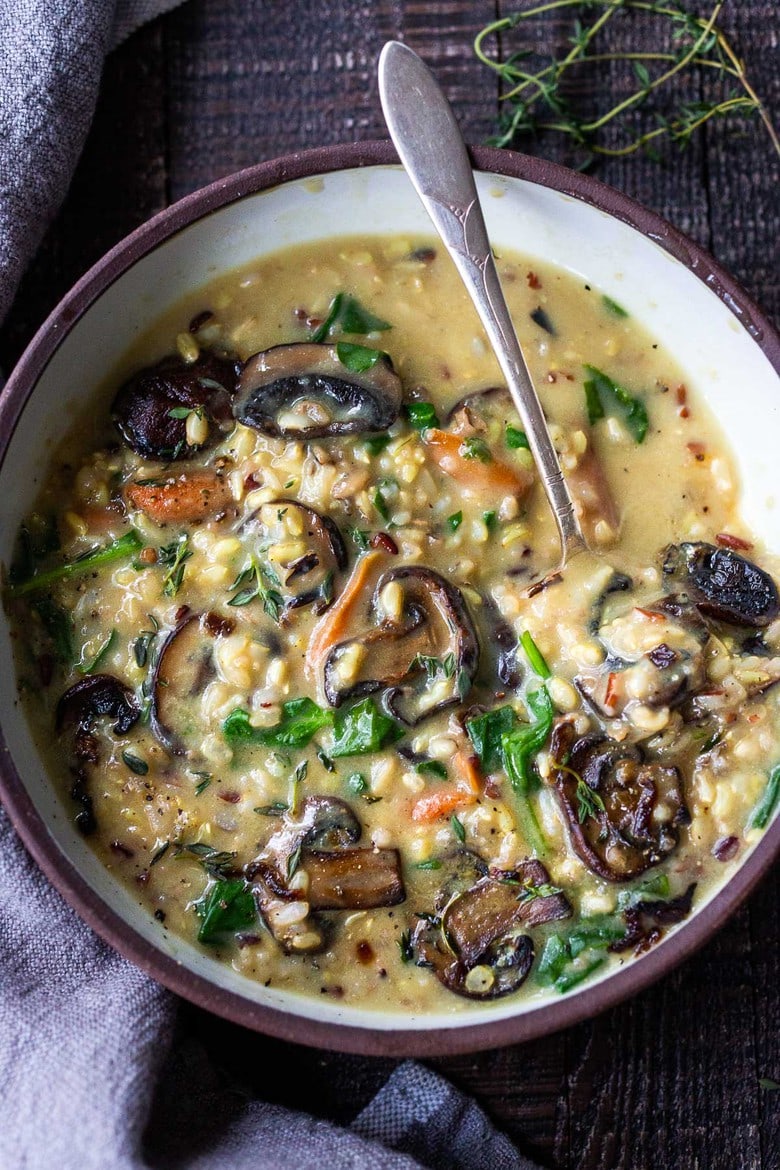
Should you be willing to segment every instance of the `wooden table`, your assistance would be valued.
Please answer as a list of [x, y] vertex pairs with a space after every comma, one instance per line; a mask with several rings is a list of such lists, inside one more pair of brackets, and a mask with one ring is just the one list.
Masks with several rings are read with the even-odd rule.
[[[0, 337], [0, 364], [7, 372], [35, 329], [70, 284], [112, 244], [169, 202], [216, 178], [256, 162], [309, 146], [385, 136], [374, 80], [375, 60], [385, 39], [401, 36], [435, 67], [471, 142], [483, 141], [495, 124], [498, 90], [494, 76], [475, 60], [471, 46], [478, 28], [512, 7], [501, 0], [317, 0], [301, 5], [285, 0], [190, 0], [179, 9], [141, 30], [108, 59], [96, 120], [70, 196], [28, 277]], [[759, 1077], [780, 1078], [780, 884], [776, 872], [712, 943], [661, 984], [597, 1019], [539, 1042], [471, 1056], [429, 1062], [474, 1096], [521, 1147], [547, 1167], [640, 1170], [733, 1170], [780, 1167], [780, 1093], [760, 1088]], [[655, 209], [711, 250], [735, 274], [769, 315], [780, 316], [778, 164], [757, 121], [735, 126], [712, 121], [686, 153], [672, 152], [665, 167], [639, 156], [604, 164], [600, 177]], [[187, 1007], [180, 1026], [203, 1041], [216, 1062], [267, 1099], [348, 1121], [385, 1079], [394, 1062], [296, 1048], [245, 1032]], [[777, 0], [733, 0], [724, 15], [770, 108], [780, 108]], [[544, 140], [536, 149], [558, 161], [571, 162], [562, 146]], [[571, 29], [560, 16], [553, 32], [563, 47]]]

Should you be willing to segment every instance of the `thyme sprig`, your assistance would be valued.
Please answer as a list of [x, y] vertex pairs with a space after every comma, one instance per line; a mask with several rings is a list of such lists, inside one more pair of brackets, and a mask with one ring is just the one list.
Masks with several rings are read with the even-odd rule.
[[[498, 75], [502, 84], [501, 100], [505, 105], [496, 135], [490, 140], [493, 145], [510, 146], [521, 136], [551, 131], [563, 134], [586, 153], [585, 165], [598, 156], [625, 156], [642, 149], [652, 155], [657, 141], [665, 138], [684, 148], [695, 131], [713, 118], [741, 112], [758, 112], [776, 152], [780, 156], [780, 138], [768, 111], [747, 77], [745, 65], [717, 22], [726, 0], [717, 0], [706, 17], [684, 10], [676, 3], [663, 0], [548, 0], [488, 24], [476, 37], [474, 49], [479, 60]], [[602, 131], [614, 120], [658, 97], [675, 77], [697, 71], [712, 70], [732, 86], [716, 100], [685, 100], [669, 113], [656, 109], [647, 114], [651, 124], [619, 145], [605, 144]], [[488, 45], [535, 17], [544, 17], [564, 10], [572, 10], [573, 30], [567, 53], [534, 70], [535, 50], [523, 49], [511, 53], [503, 62], [489, 55]], [[564, 93], [573, 67], [599, 68], [612, 62], [630, 65], [635, 85], [630, 93], [605, 111], [580, 117]], [[629, 12], [655, 23], [659, 38], [657, 48], [645, 51], [599, 51], [595, 40], [615, 14]], [[584, 26], [580, 17], [595, 15], [593, 22]]]

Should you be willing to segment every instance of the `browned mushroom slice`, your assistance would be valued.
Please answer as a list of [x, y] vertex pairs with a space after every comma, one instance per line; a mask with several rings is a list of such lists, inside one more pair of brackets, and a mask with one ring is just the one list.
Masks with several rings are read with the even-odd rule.
[[609, 947], [609, 951], [618, 952], [633, 948], [637, 955], [643, 953], [660, 940], [663, 935], [665, 927], [676, 924], [684, 920], [690, 912], [697, 883], [691, 883], [682, 894], [672, 899], [652, 901], [642, 900], [631, 905], [623, 911], [623, 917], [626, 924], [626, 933], [624, 937], [611, 943]]
[[688, 821], [678, 768], [646, 761], [638, 744], [618, 743], [596, 733], [577, 740], [571, 723], [563, 720], [554, 730], [551, 743], [552, 775], [574, 850], [587, 867], [608, 881], [625, 881], [637, 876], [669, 855], [678, 843], [679, 827]]
[[765, 627], [780, 614], [780, 597], [773, 579], [754, 563], [728, 548], [720, 548], [701, 542], [686, 542], [676, 546], [669, 546], [664, 555], [663, 572], [681, 581], [701, 613], [716, 620], [740, 626]]
[[386, 430], [397, 418], [400, 412], [402, 392], [401, 383], [388, 356], [382, 353], [371, 367], [357, 374], [340, 363], [336, 344], [297, 343], [277, 346], [248, 358], [241, 376], [234, 405], [234, 416], [243, 424], [270, 436], [298, 439], [307, 439]]
[[[412, 726], [435, 711], [460, 702], [470, 688], [479, 663], [479, 646], [472, 621], [461, 592], [435, 572], [425, 567], [403, 566], [385, 573], [378, 582], [369, 607], [378, 624], [372, 629], [357, 632], [355, 637], [332, 648], [324, 661], [324, 690], [329, 703], [336, 707], [347, 698], [387, 690], [386, 705], [397, 718]], [[392, 596], [398, 588], [401, 595]]]
[[167, 636], [161, 647], [153, 677], [150, 719], [152, 729], [163, 744], [174, 754], [184, 754], [194, 742], [199, 742], [202, 736], [202, 729], [198, 721], [198, 713], [203, 691], [216, 675], [213, 653], [213, 623], [204, 626], [199, 615], [186, 616]]
[[112, 411], [115, 423], [124, 441], [143, 459], [167, 461], [190, 458], [200, 446], [187, 443], [187, 413], [201, 410], [214, 425], [210, 429], [210, 438], [224, 425], [232, 424], [230, 398], [235, 389], [241, 363], [206, 352], [191, 364], [176, 356], [169, 356], [156, 365], [139, 371], [121, 387], [113, 402]]
[[420, 917], [412, 936], [411, 945], [419, 965], [432, 968], [439, 981], [451, 992], [468, 998], [482, 1000], [498, 998], [515, 992], [527, 978], [533, 964], [534, 948], [532, 939], [518, 928], [513, 928], [507, 933], [491, 942], [472, 967], [468, 967], [448, 945], [437, 922], [427, 917]]
[[265, 555], [279, 579], [279, 590], [285, 604], [285, 612], [310, 605], [316, 613], [322, 612], [332, 603], [335, 593], [335, 577], [347, 567], [347, 553], [341, 533], [333, 520], [294, 500], [279, 497], [263, 505], [249, 523], [259, 528], [259, 540], [267, 550]]
[[575, 503], [575, 508], [579, 513], [583, 528], [588, 539], [598, 544], [606, 544], [618, 536], [621, 524], [620, 511], [610, 489], [602, 464], [593, 448], [589, 446], [579, 459], [576, 468], [566, 472], [566, 480]]
[[308, 899], [313, 910], [367, 909], [395, 905], [405, 900], [405, 891], [401, 874], [399, 852], [395, 849], [352, 848], [327, 851], [305, 849], [300, 864], [309, 878]]
[[304, 894], [297, 890], [290, 890], [274, 865], [258, 859], [245, 869], [246, 878], [250, 881], [258, 910], [270, 933], [285, 953], [315, 953], [323, 949], [326, 943], [326, 933], [321, 924], [312, 918]]
[[504, 387], [491, 387], [484, 390], [473, 392], [460, 399], [448, 412], [445, 419], [447, 428], [458, 434], [467, 435], [479, 434], [489, 441], [502, 438], [506, 424], [518, 424], [517, 412], [508, 389]]
[[99, 758], [99, 742], [92, 729], [96, 721], [102, 717], [114, 720], [113, 730], [117, 735], [125, 734], [139, 719], [140, 711], [134, 695], [128, 687], [112, 675], [96, 674], [80, 680], [72, 686], [61, 696], [56, 709], [55, 724], [57, 732], [69, 730], [73, 733], [71, 748], [75, 762], [71, 797], [80, 808], [75, 817], [76, 826], [85, 835], [92, 833], [96, 827], [93, 801], [89, 791], [89, 765], [97, 765]]

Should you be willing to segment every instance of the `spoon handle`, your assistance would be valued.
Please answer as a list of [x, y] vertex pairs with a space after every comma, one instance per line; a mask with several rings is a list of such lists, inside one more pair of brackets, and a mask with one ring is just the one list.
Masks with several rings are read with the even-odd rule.
[[427, 66], [411, 49], [397, 41], [385, 44], [379, 60], [379, 92], [388, 129], [405, 169], [456, 266], [488, 336], [525, 429], [528, 441], [559, 530], [564, 561], [586, 545], [535, 388], [515, 333], [497, 273], [467, 151], [451, 107]]

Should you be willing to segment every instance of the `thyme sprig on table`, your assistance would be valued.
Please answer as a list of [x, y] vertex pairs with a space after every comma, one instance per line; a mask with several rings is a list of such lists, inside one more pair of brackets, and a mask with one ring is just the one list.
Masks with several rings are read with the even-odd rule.
[[[642, 150], [655, 156], [655, 144], [665, 138], [684, 148], [694, 132], [711, 119], [736, 113], [759, 113], [776, 152], [780, 156], [780, 137], [767, 110], [747, 77], [745, 66], [718, 23], [725, 0], [714, 3], [708, 16], [696, 15], [667, 0], [548, 0], [493, 22], [481, 30], [474, 43], [477, 57], [500, 77], [503, 88], [501, 99], [505, 106], [492, 145], [513, 146], [521, 136], [553, 131], [564, 135], [585, 152], [584, 166], [599, 156], [623, 156]], [[699, 96], [680, 102], [673, 110], [647, 109], [647, 128], [628, 134], [622, 145], [605, 144], [602, 132], [612, 123], [658, 97], [679, 74], [699, 76], [708, 69], [731, 87], [715, 100], [702, 100]], [[541, 55], [526, 47], [512, 52], [502, 61], [489, 56], [488, 46], [533, 18], [550, 16], [570, 9], [573, 19], [569, 50], [560, 57], [550, 57], [547, 64], [535, 69]], [[583, 116], [574, 109], [565, 91], [573, 69], [597, 69], [618, 62], [630, 67], [634, 84], [630, 93], [604, 111]], [[652, 49], [632, 51], [599, 51], [596, 40], [610, 20], [620, 13], [653, 22], [657, 42]], [[580, 18], [593, 15], [595, 19], [585, 26]]]

